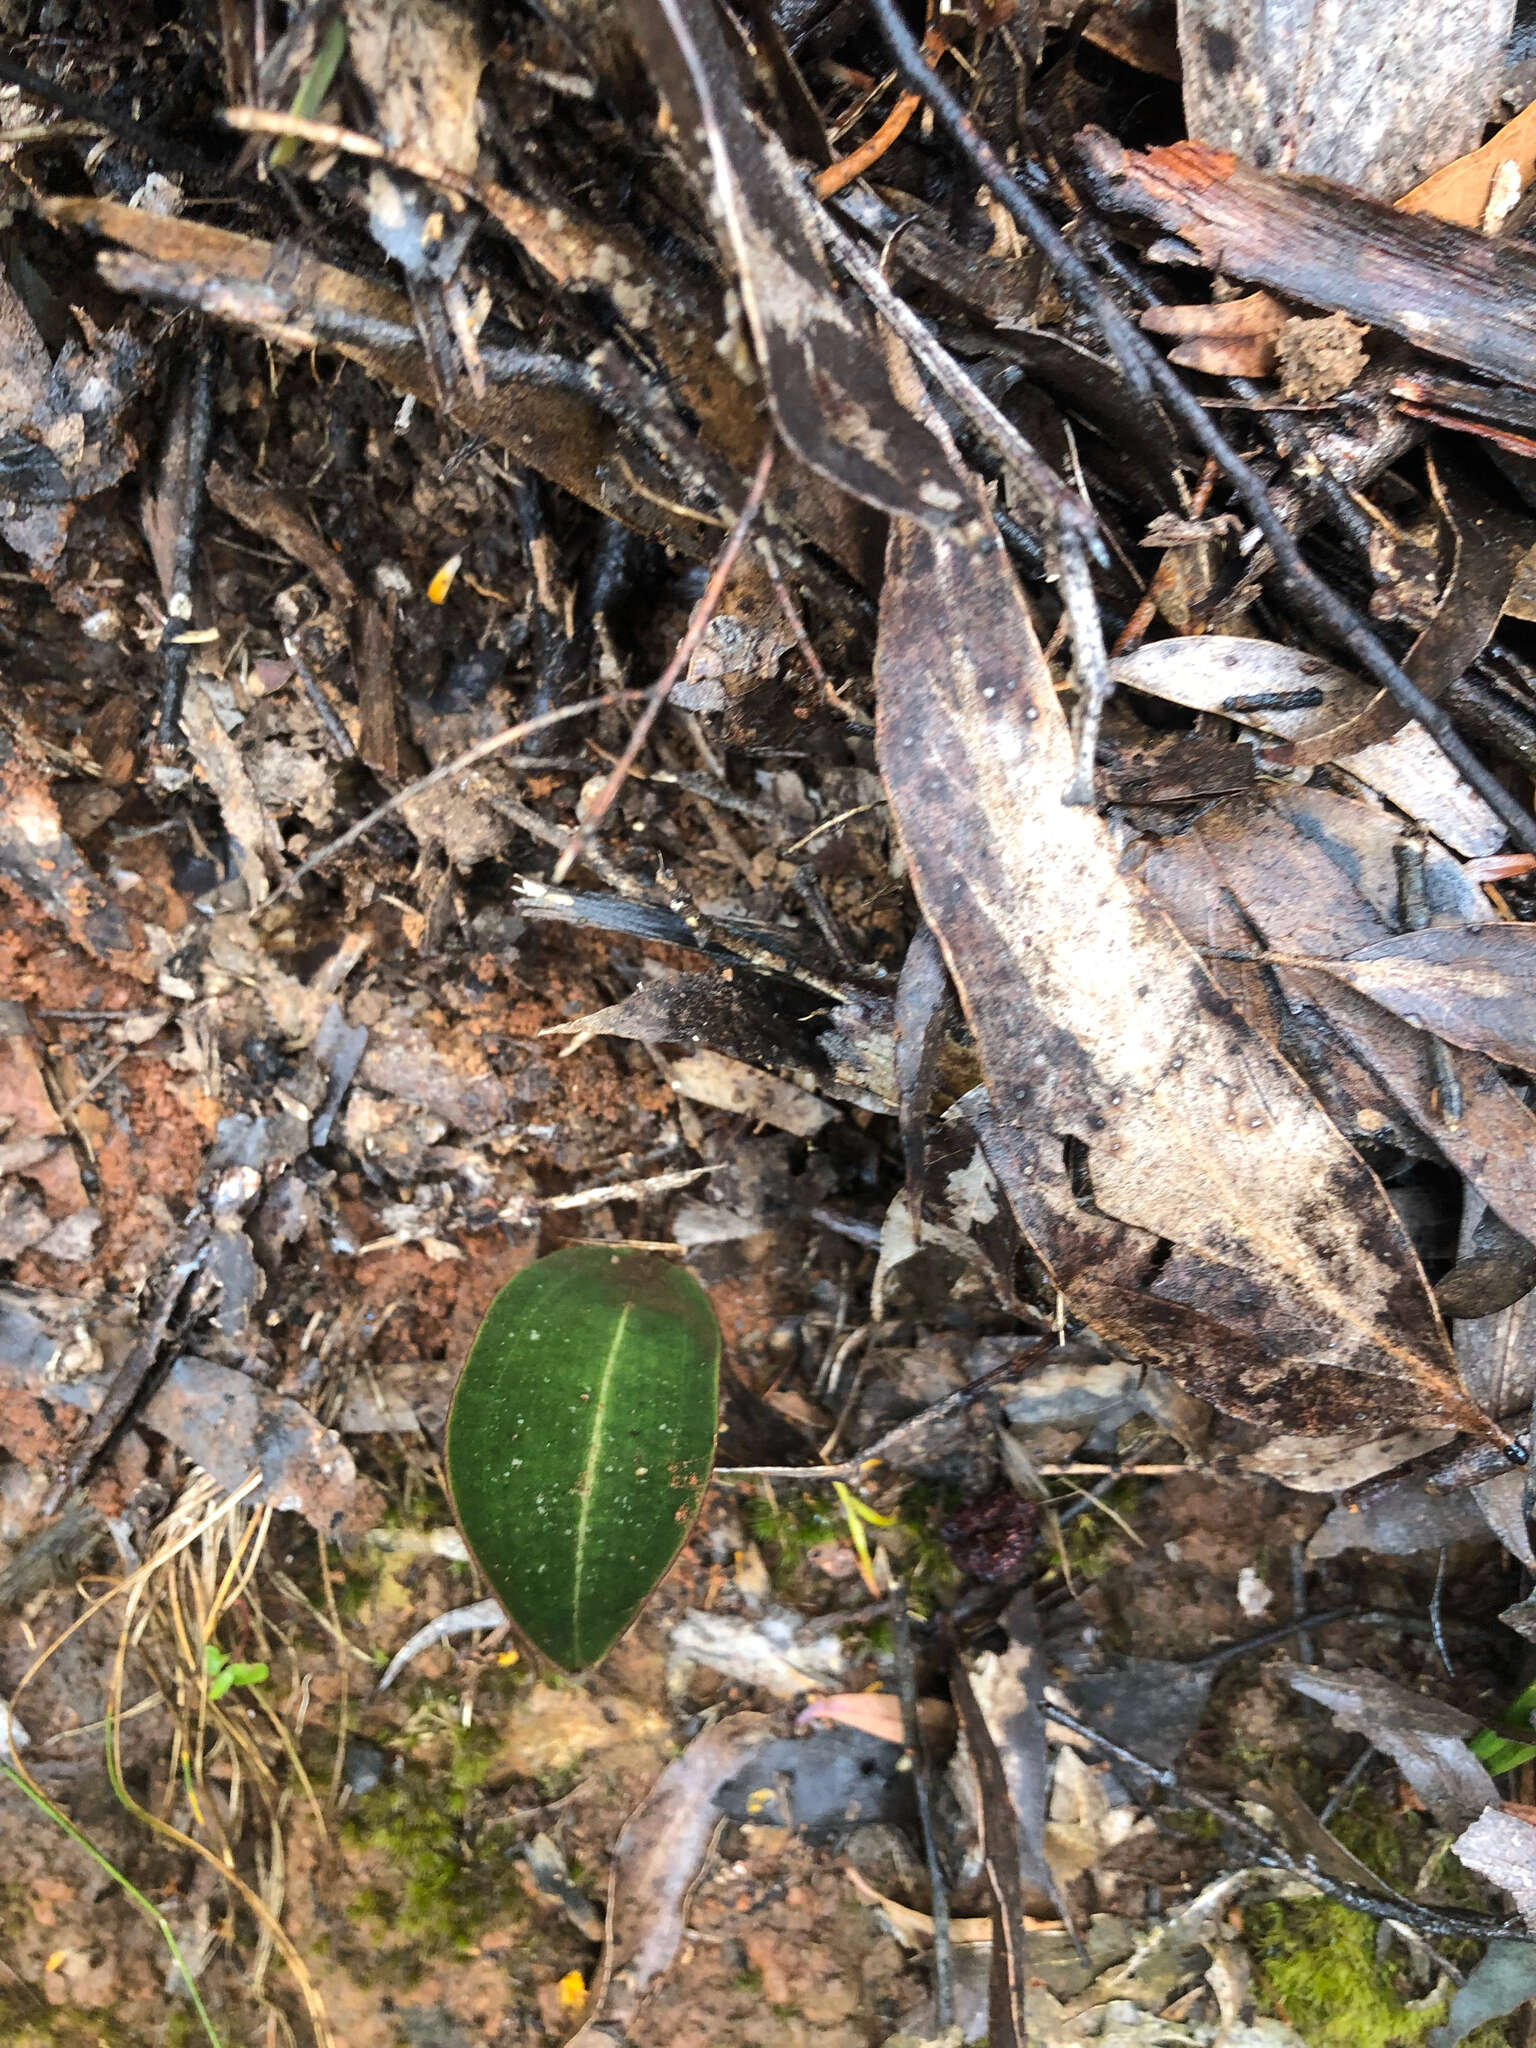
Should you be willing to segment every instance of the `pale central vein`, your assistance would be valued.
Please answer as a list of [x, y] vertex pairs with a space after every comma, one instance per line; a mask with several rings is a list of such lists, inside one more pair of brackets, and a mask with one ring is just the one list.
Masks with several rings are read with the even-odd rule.
[[620, 1313], [600, 1375], [591, 1416], [592, 1431], [578, 1492], [580, 1502], [576, 1532], [572, 1610], [572, 1641], [579, 1649], [584, 1564], [599, 1459], [602, 1451], [612, 1378], [630, 1313], [630, 1304], [625, 1304]]

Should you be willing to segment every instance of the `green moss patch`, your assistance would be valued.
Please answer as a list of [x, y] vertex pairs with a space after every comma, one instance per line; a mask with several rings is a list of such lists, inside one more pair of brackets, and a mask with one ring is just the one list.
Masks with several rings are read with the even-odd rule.
[[1272, 1901], [1249, 1908], [1244, 1914], [1244, 1936], [1266, 1999], [1312, 2048], [1411, 2048], [1447, 2015], [1448, 1997], [1441, 1993], [1426, 2004], [1415, 2002], [1394, 1960], [1402, 1950], [1389, 1950], [1384, 1960], [1377, 1957], [1377, 1923], [1334, 1900]]

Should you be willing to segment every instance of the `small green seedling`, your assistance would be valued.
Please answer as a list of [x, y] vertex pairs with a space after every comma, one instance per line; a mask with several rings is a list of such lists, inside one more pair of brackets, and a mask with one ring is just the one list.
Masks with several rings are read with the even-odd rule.
[[[301, 80], [292, 102], [291, 110], [294, 115], [307, 119], [318, 116], [346, 48], [347, 30], [345, 19], [339, 14], [332, 18], [322, 34], [308, 69]], [[282, 168], [292, 161], [298, 152], [299, 142], [292, 135], [280, 137], [272, 149], [270, 162], [274, 168]]]
[[[1536, 1757], [1536, 1741], [1524, 1741], [1486, 1727], [1469, 1740], [1469, 1747], [1494, 1777], [1515, 1769]], [[1536, 1682], [1524, 1689], [1512, 1705], [1506, 1718], [1513, 1726], [1528, 1721], [1536, 1710]]]
[[657, 1255], [598, 1245], [568, 1247], [534, 1263], [499, 1291], [477, 1335], [456, 1388], [447, 1426], [446, 1465], [450, 1496], [467, 1544], [514, 1625], [558, 1665], [573, 1670], [598, 1661], [628, 1627], [677, 1556], [701, 1506], [713, 1466], [721, 1332], [707, 1297], [690, 1275]]
[[230, 1660], [218, 1645], [210, 1642], [205, 1646], [204, 1659], [205, 1673], [209, 1680], [208, 1698], [211, 1702], [219, 1700], [234, 1686], [254, 1686], [266, 1682], [269, 1677], [269, 1666], [264, 1662], [245, 1662]]

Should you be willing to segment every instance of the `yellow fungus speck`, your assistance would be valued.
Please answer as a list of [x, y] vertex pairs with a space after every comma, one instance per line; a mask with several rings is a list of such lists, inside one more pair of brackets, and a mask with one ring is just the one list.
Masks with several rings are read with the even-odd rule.
[[442, 605], [446, 599], [457, 575], [463, 559], [461, 553], [456, 553], [445, 561], [433, 576], [427, 588], [428, 601], [435, 605]]

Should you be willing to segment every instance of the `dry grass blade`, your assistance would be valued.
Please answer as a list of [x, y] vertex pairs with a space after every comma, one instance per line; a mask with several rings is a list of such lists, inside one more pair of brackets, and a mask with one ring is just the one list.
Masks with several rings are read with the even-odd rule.
[[[204, 1475], [196, 1475], [174, 1510], [159, 1526], [154, 1550], [141, 1566], [92, 1602], [33, 1660], [11, 1695], [19, 1700], [47, 1661], [88, 1621], [120, 1598], [125, 1604], [110, 1676], [106, 1734], [108, 1774], [118, 1800], [133, 1818], [203, 1861], [241, 1900], [257, 1922], [263, 1952], [272, 1947], [281, 1955], [303, 1999], [317, 2048], [336, 2048], [322, 2000], [301, 1955], [278, 1920], [282, 1892], [270, 1882], [283, 1868], [279, 1788], [243, 1714], [224, 1713], [209, 1701], [205, 1650], [221, 1615], [250, 1585], [272, 1512], [243, 1506], [261, 1480], [254, 1472], [242, 1487], [226, 1494]], [[218, 1847], [213, 1847], [135, 1801], [124, 1781], [121, 1744], [127, 1662], [153, 1627], [171, 1647], [172, 1669], [158, 1678], [178, 1729], [168, 1768], [167, 1791], [181, 1778], [195, 1826], [211, 1825]], [[267, 1881], [259, 1892], [234, 1868], [233, 1846], [240, 1829], [242, 1787], [248, 1781], [265, 1801], [270, 1845]], [[227, 1812], [209, 1795], [205, 1768], [209, 1726], [228, 1749], [231, 1771]], [[312, 1803], [314, 1798], [288, 1732], [278, 1738]], [[14, 1773], [30, 1797], [46, 1802], [46, 1796], [17, 1756]]]
[[89, 1857], [90, 1857], [158, 1929], [178, 1970], [195, 2013], [212, 2048], [224, 2048], [221, 2040], [206, 2010], [192, 1973], [166, 1916], [145, 1896], [29, 1777], [1, 1760], [0, 1775], [10, 1782]]

